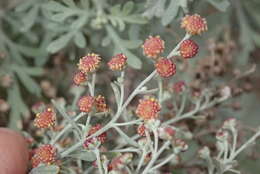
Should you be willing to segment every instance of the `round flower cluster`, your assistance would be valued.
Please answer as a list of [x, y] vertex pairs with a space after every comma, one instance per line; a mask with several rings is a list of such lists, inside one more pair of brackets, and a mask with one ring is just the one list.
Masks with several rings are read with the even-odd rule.
[[73, 81], [75, 85], [80, 85], [87, 81], [88, 80], [87, 76], [89, 72], [90, 73], [95, 72], [100, 65], [101, 61], [101, 57], [99, 55], [92, 53], [90, 53], [80, 59], [78, 64], [78, 68], [79, 72], [76, 73], [73, 78]]
[[161, 58], [156, 62], [155, 66], [158, 73], [161, 77], [169, 77], [175, 74], [176, 72], [176, 65], [169, 59], [165, 58]]
[[90, 96], [84, 96], [80, 98], [77, 104], [78, 104], [78, 107], [81, 112], [85, 112], [88, 113], [92, 111], [92, 106], [93, 106], [95, 101], [94, 97]]
[[80, 59], [78, 66], [78, 69], [82, 72], [87, 74], [88, 73], [96, 71], [96, 69], [100, 66], [101, 58], [99, 55], [92, 53]]
[[94, 110], [92, 109], [96, 109], [96, 112], [108, 112], [109, 110], [109, 109], [106, 103], [105, 98], [104, 96], [100, 95], [96, 96], [98, 97], [87, 96], [89, 95], [85, 96], [84, 96], [80, 98], [77, 104], [80, 111], [83, 112], [89, 113], [90, 112]]
[[118, 54], [112, 57], [112, 59], [107, 63], [109, 67], [112, 71], [120, 71], [125, 68], [126, 64], [127, 58], [124, 54], [120, 53], [121, 54]]
[[136, 111], [137, 116], [143, 119], [144, 120], [156, 119], [158, 117], [158, 113], [161, 109], [161, 107], [157, 100], [155, 98], [151, 97], [148, 98], [140, 99]]
[[196, 14], [192, 15], [186, 15], [186, 16], [182, 18], [181, 24], [181, 28], [183, 28], [187, 31], [186, 32], [192, 35], [202, 34], [200, 33], [207, 31], [208, 27], [207, 29], [207, 24], [206, 19], [201, 17], [200, 15]]
[[38, 165], [42, 163], [43, 164], [49, 165], [54, 163], [56, 160], [56, 148], [49, 144], [44, 144], [46, 145], [43, 145], [38, 148], [34, 151], [34, 156], [33, 154], [31, 161], [32, 159], [32, 167], [34, 168], [38, 166]]
[[180, 55], [184, 58], [186, 58], [184, 59], [195, 57], [198, 52], [199, 47], [198, 46], [193, 40], [189, 39], [185, 40], [181, 43], [180, 48]]
[[149, 38], [145, 40], [144, 44], [142, 46], [143, 50], [143, 54], [147, 56], [147, 57], [156, 58], [157, 58], [159, 54], [163, 52], [165, 47], [164, 45], [164, 41], [159, 37], [161, 36], [154, 36], [156, 37], [150, 36], [149, 37]]
[[54, 126], [55, 125], [56, 117], [56, 112], [51, 108], [46, 108], [44, 111], [36, 114], [36, 118], [34, 120], [34, 125], [39, 128], [49, 128]]
[[75, 85], [80, 85], [85, 82], [87, 81], [87, 75], [84, 73], [80, 71], [76, 73], [73, 78], [73, 81]]

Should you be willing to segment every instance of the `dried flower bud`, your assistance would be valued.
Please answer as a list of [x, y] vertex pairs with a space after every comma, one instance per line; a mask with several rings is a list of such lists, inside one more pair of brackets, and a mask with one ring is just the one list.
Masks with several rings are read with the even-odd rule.
[[148, 145], [148, 141], [146, 137], [142, 137], [144, 138], [140, 138], [138, 141], [138, 145], [143, 148], [144, 147]]
[[225, 129], [233, 131], [236, 129], [237, 124], [237, 120], [234, 118], [230, 118], [226, 120], [225, 120], [223, 124], [222, 128]]
[[150, 163], [149, 162], [152, 158], [152, 153], [148, 153], [148, 155], [147, 153], [144, 159], [144, 164]]
[[73, 81], [75, 85], [80, 85], [85, 82], [87, 81], [87, 75], [84, 73], [80, 71], [76, 73], [73, 78]]
[[180, 47], [179, 51], [180, 49], [180, 54], [183, 58], [187, 59], [190, 58], [195, 57], [198, 52], [199, 48], [199, 47], [193, 40], [189, 39], [188, 40], [184, 40], [181, 44]]
[[77, 104], [80, 111], [83, 112], [87, 112], [85, 113], [91, 112], [95, 101], [94, 97], [90, 96], [82, 96], [84, 97], [80, 98]]
[[139, 100], [139, 103], [137, 107], [136, 112], [137, 116], [145, 120], [147, 120], [154, 119], [158, 117], [158, 113], [161, 109], [161, 107], [157, 100], [155, 98], [149, 97], [151, 98], [143, 99]]
[[38, 102], [34, 104], [31, 109], [32, 109], [32, 110], [35, 114], [38, 113], [43, 112], [46, 108], [46, 106], [44, 102]]
[[229, 86], [225, 86], [221, 91], [222, 92], [220, 92], [222, 97], [224, 100], [229, 98], [231, 95], [231, 90]]
[[6, 88], [11, 87], [14, 81], [12, 76], [8, 74], [6, 74], [0, 77], [0, 82], [1, 86]]
[[95, 105], [97, 112], [108, 112], [109, 110], [109, 109], [106, 103], [105, 98], [104, 96], [100, 95], [98, 95], [95, 99]]
[[156, 62], [155, 66], [158, 73], [161, 77], [165, 77], [166, 78], [172, 76], [176, 73], [176, 65], [169, 59], [165, 58], [161, 58]]
[[206, 146], [205, 146], [198, 151], [199, 157], [203, 159], [207, 159], [210, 158], [210, 151], [208, 147]]
[[53, 164], [56, 160], [56, 148], [49, 144], [45, 144], [47, 145], [43, 145], [36, 149], [32, 158], [32, 165], [34, 169], [36, 167], [41, 163], [48, 165]]
[[217, 131], [216, 136], [217, 140], [221, 141], [221, 142], [229, 140], [228, 139], [229, 133], [226, 131], [222, 129], [221, 129]]
[[101, 58], [99, 55], [92, 53], [80, 59], [78, 66], [78, 68], [81, 72], [86, 73], [97, 71], [95, 70], [100, 66]]
[[181, 28], [183, 28], [187, 31], [186, 32], [192, 35], [202, 34], [200, 33], [207, 31], [208, 27], [207, 29], [207, 24], [206, 19], [201, 17], [200, 15], [196, 14], [192, 15], [186, 15], [186, 16], [182, 18], [181, 24]]
[[34, 121], [34, 125], [39, 128], [49, 128], [54, 126], [55, 125], [56, 117], [56, 113], [52, 108], [48, 108], [43, 111], [43, 112], [36, 114], [36, 117]]
[[126, 65], [127, 58], [124, 54], [120, 53], [122, 54], [118, 54], [113, 57], [112, 58], [108, 63], [109, 68], [113, 71], [121, 71]]
[[126, 165], [130, 163], [132, 161], [133, 155], [132, 153], [126, 153], [124, 154], [119, 156], [113, 159], [109, 165], [109, 169], [112, 170], [119, 170], [124, 168], [125, 166]]
[[7, 112], [10, 108], [10, 106], [5, 100], [1, 99], [0, 100], [0, 112]]
[[173, 141], [173, 145], [175, 153], [178, 154], [178, 153], [186, 151], [188, 148], [188, 146], [185, 141], [184, 141], [180, 139], [174, 139]]
[[184, 91], [186, 87], [186, 83], [183, 81], [179, 81], [173, 84], [173, 91], [176, 93], [180, 93]]
[[145, 40], [145, 41], [142, 47], [143, 47], [143, 51], [144, 55], [148, 56], [146, 57], [157, 58], [159, 54], [163, 52], [165, 47], [164, 46], [164, 41], [158, 36], [154, 36], [156, 37], [149, 36], [149, 38]]
[[172, 127], [168, 126], [166, 127], [159, 127], [158, 131], [159, 137], [159, 138], [167, 140], [170, 140], [175, 136], [176, 132]]

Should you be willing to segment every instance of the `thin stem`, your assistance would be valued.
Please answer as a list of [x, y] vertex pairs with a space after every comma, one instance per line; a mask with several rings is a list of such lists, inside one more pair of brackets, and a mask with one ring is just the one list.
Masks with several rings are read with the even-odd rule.
[[121, 72], [120, 81], [121, 79], [120, 84], [120, 99], [119, 106], [121, 107], [123, 105], [124, 97], [124, 73], [125, 75], [124, 71]]
[[138, 164], [138, 165], [135, 172], [136, 173], [138, 174], [140, 169], [141, 169], [142, 166], [145, 158], [147, 154], [146, 150], [144, 149], [143, 148], [143, 152]]
[[154, 153], [157, 153], [158, 147], [158, 134], [157, 129], [155, 130], [153, 130], [154, 138], [154, 143], [155, 141], [154, 148]]
[[[71, 124], [67, 124], [62, 130], [63, 131], [61, 131], [51, 140], [50, 144], [53, 145], [62, 137], [65, 132], [66, 132], [72, 127]], [[83, 113], [81, 113], [77, 116], [76, 117], [74, 120], [75, 122], [81, 118], [81, 117], [85, 115], [85, 113], [81, 112]]]
[[186, 102], [187, 97], [187, 93], [183, 93], [181, 98], [182, 98], [180, 109], [179, 109], [177, 114], [176, 117], [179, 117], [182, 113], [184, 110]]
[[158, 95], [159, 103], [161, 104], [162, 103], [163, 89], [163, 85], [162, 80], [159, 76], [157, 82], [158, 80], [158, 89], [159, 87]]
[[237, 132], [236, 130], [232, 130], [233, 136], [233, 140], [232, 144], [233, 142], [231, 152], [231, 156], [235, 153], [237, 144], [237, 135], [238, 137]]
[[114, 126], [126, 126], [140, 123], [142, 120], [140, 119], [136, 119], [138, 120], [135, 120], [123, 123], [115, 123]]
[[225, 151], [224, 152], [224, 160], [225, 162], [228, 158], [229, 146], [227, 140], [224, 142]]
[[92, 78], [91, 84], [88, 84], [90, 93], [92, 97], [95, 96], [95, 85], [96, 77], [96, 73], [93, 73]]
[[133, 140], [127, 135], [119, 128], [115, 126], [113, 127], [126, 141], [126, 142], [134, 146], [138, 147], [138, 143]]
[[52, 102], [55, 107], [59, 112], [71, 125], [75, 130], [76, 128], [77, 133], [76, 135], [79, 140], [81, 137], [81, 131], [73, 119], [70, 118], [64, 110], [64, 108], [63, 108], [59, 105], [55, 102], [57, 101], [52, 100]]
[[151, 160], [146, 167], [142, 173], [143, 174], [147, 174], [154, 163], [163, 151], [170, 145], [170, 141], [165, 142], [164, 144], [157, 153], [152, 155], [152, 159]]
[[173, 154], [169, 156], [164, 160], [155, 166], [150, 169], [149, 171], [155, 170], [159, 168], [165, 164], [172, 160], [172, 158], [176, 156], [176, 154]]
[[256, 140], [256, 137], [257, 139], [260, 135], [260, 131], [259, 131], [254, 135], [245, 143], [231, 156], [230, 161], [234, 160], [239, 153], [240, 153], [251, 144]]
[[186, 35], [184, 37], [177, 45], [170, 53], [167, 57], [167, 58], [171, 58], [172, 56], [176, 55], [176, 53], [180, 46], [183, 41], [188, 39], [192, 36], [190, 34], [186, 33]]
[[109, 151], [110, 152], [119, 152], [121, 153], [126, 152], [134, 152], [138, 153], [141, 151], [139, 149], [135, 148], [127, 148], [123, 149], [117, 149]]
[[98, 166], [99, 174], [103, 174], [103, 171], [101, 162], [100, 157], [100, 153], [98, 149], [95, 149], [94, 152], [97, 158], [97, 161], [96, 159]]
[[162, 124], [163, 126], [178, 122], [178, 121], [188, 118], [192, 117], [192, 116], [200, 110], [200, 102], [199, 100], [196, 104], [195, 109], [178, 117], [175, 117], [167, 121], [166, 121]]

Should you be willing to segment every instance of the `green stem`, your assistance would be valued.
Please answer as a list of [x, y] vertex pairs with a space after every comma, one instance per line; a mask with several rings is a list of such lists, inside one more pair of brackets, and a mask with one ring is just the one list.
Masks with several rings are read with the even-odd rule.
[[[65, 132], [66, 132], [72, 127], [71, 124], [67, 124], [62, 130], [63, 131], [61, 131], [51, 140], [50, 144], [53, 145], [62, 137]], [[83, 113], [81, 113], [77, 116], [76, 117], [74, 120], [75, 122], [81, 118], [81, 117], [85, 115], [85, 113], [81, 112]]]

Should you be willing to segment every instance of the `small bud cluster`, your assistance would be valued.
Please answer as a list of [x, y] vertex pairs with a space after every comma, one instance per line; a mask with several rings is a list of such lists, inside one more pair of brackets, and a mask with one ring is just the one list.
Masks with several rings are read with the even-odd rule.
[[[95, 137], [91, 138], [87, 138], [84, 143], [83, 146], [86, 148], [92, 148], [92, 146], [96, 146], [96, 145], [98, 142], [103, 143], [105, 142], [107, 137], [107, 133], [105, 132], [104, 132], [99, 135]], [[103, 127], [99, 124], [94, 125], [96, 126], [92, 126], [87, 135], [87, 137], [91, 136], [92, 135], [102, 128]]]
[[180, 55], [184, 58], [186, 59], [190, 58], [195, 57], [198, 52], [199, 47], [193, 40], [189, 39], [187, 40], [185, 40], [181, 43], [179, 51], [180, 51]]
[[80, 98], [77, 104], [78, 104], [78, 107], [81, 112], [85, 112], [88, 113], [92, 111], [94, 110], [92, 109], [96, 109], [97, 112], [108, 112], [109, 110], [109, 109], [106, 103], [105, 98], [104, 96], [100, 95], [96, 96], [98, 97], [86, 96], [84, 96]]
[[139, 101], [139, 103], [137, 107], [136, 112], [137, 116], [143, 119], [144, 120], [156, 119], [158, 117], [158, 113], [161, 109], [161, 107], [157, 100], [155, 98], [151, 97], [143, 99], [141, 99]]
[[80, 59], [78, 66], [78, 69], [82, 72], [86, 74], [92, 72], [96, 71], [99, 66], [100, 66], [101, 58], [99, 55], [92, 53]]
[[124, 54], [120, 53], [121, 54], [118, 54], [113, 57], [112, 58], [108, 63], [109, 68], [113, 71], [120, 71], [124, 69], [126, 65], [127, 58]]
[[76, 73], [73, 78], [73, 81], [75, 85], [80, 85], [87, 81], [87, 75], [84, 73], [80, 71]]
[[92, 111], [92, 106], [93, 106], [95, 102], [95, 98], [91, 96], [84, 96], [80, 98], [78, 102], [78, 106], [80, 111], [83, 112], [84, 112], [88, 113]]
[[54, 126], [55, 125], [56, 117], [56, 112], [51, 108], [46, 108], [44, 111], [36, 114], [36, 118], [34, 120], [34, 125], [39, 128], [49, 128]]
[[109, 110], [109, 109], [106, 103], [105, 98], [104, 96], [100, 95], [98, 95], [95, 99], [95, 105], [97, 112], [108, 112]]
[[158, 130], [159, 138], [166, 140], [170, 140], [173, 139], [176, 133], [176, 132], [172, 127], [168, 126], [164, 127], [159, 127]]
[[185, 90], [186, 84], [184, 81], [179, 81], [173, 84], [173, 92], [178, 93], [176, 94], [183, 92]]
[[176, 72], [176, 65], [169, 59], [165, 58], [161, 58], [156, 62], [155, 66], [157, 71], [160, 76], [165, 78], [173, 76]]
[[144, 132], [148, 131], [148, 130], [145, 125], [144, 123], [143, 123], [139, 125], [137, 129], [137, 133], [141, 136], [146, 136], [146, 133]]
[[43, 145], [38, 148], [34, 151], [34, 156], [33, 154], [31, 161], [32, 159], [32, 167], [34, 168], [38, 166], [38, 165], [42, 163], [43, 164], [48, 165], [53, 164], [56, 160], [56, 148], [49, 144], [44, 144], [46, 145]]
[[208, 27], [207, 29], [207, 24], [206, 19], [201, 17], [200, 15], [196, 14], [192, 15], [186, 15], [186, 16], [182, 18], [181, 24], [181, 28], [183, 28], [187, 31], [186, 32], [192, 35], [202, 34], [200, 33], [207, 31]]
[[133, 154], [131, 153], [125, 153], [119, 156], [114, 158], [109, 165], [109, 169], [112, 171], [119, 171], [125, 167], [125, 166], [131, 162], [133, 158]]
[[145, 40], [144, 44], [142, 46], [143, 50], [143, 54], [147, 56], [147, 57], [156, 58], [157, 58], [159, 54], [161, 54], [164, 50], [165, 46], [164, 45], [164, 41], [159, 37], [161, 36], [154, 36], [156, 37], [150, 36], [149, 37], [149, 38]]

